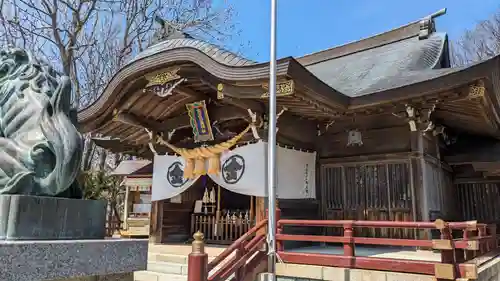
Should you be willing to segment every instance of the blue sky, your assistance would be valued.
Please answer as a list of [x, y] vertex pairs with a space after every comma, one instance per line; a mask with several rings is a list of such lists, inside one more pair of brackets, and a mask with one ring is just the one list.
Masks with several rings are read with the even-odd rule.
[[[424, 0], [414, 1], [396, 0], [278, 0], [277, 57], [299, 56], [354, 41], [392, 29], [419, 19], [443, 8], [447, 8], [447, 14], [437, 19], [437, 31], [447, 32], [452, 40], [459, 38], [464, 29], [471, 28], [480, 20], [489, 17], [496, 9], [500, 8], [500, 0]], [[250, 42], [250, 45], [242, 49], [243, 54], [248, 58], [259, 61], [267, 61], [269, 57], [269, 50], [270, 0], [227, 0], [235, 7], [237, 14], [234, 21], [238, 23], [241, 35], [231, 40], [227, 47], [233, 50], [238, 49], [240, 44]]]

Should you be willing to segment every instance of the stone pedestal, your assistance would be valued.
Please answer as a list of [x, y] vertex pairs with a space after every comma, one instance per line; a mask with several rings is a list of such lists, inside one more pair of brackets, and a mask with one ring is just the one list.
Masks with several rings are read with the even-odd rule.
[[130, 280], [132, 272], [146, 270], [148, 243], [147, 239], [103, 239], [101, 240], [77, 240], [35, 241], [0, 241], [0, 280], [13, 281], [69, 280], [88, 281], [92, 280], [121, 281]]
[[19, 195], [0, 195], [0, 240], [50, 240], [73, 239], [103, 239], [105, 235], [106, 211], [106, 201], [96, 200], [87, 200]]
[[134, 271], [145, 270], [147, 261], [148, 243], [147, 239], [103, 239], [101, 240], [77, 240], [35, 241], [0, 241], [0, 280], [17, 281], [32, 281], [68, 279], [73, 278], [77, 279], [88, 276], [101, 276], [114, 275], [123, 276]]

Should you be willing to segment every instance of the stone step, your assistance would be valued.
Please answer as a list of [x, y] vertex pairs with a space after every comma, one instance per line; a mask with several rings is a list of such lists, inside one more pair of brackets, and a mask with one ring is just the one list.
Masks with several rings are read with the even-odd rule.
[[156, 262], [164, 262], [180, 264], [187, 264], [188, 262], [188, 256], [184, 255], [167, 254], [153, 253], [149, 252], [148, 255], [148, 263], [149, 261]]
[[[157, 262], [164, 262], [180, 264], [187, 265], [188, 261], [188, 256], [186, 255], [166, 254], [149, 252], [148, 255], [148, 261]], [[209, 257], [208, 260], [210, 262], [216, 257]]]
[[162, 273], [158, 272], [146, 271], [136, 271], [138, 272], [134, 272], [134, 281], [187, 281], [187, 276], [171, 274]]
[[150, 271], [169, 274], [184, 275], [188, 276], [187, 275], [187, 268], [188, 268], [187, 264], [172, 263], [164, 262], [158, 262], [148, 261], [147, 266], [147, 270]]
[[[148, 252], [152, 253], [163, 254], [168, 254], [183, 255], [187, 256], [191, 253], [192, 249], [191, 245], [179, 245], [157, 244], [149, 244]], [[208, 255], [214, 257], [218, 255], [223, 252], [226, 247], [224, 246], [206, 246], [205, 251]]]

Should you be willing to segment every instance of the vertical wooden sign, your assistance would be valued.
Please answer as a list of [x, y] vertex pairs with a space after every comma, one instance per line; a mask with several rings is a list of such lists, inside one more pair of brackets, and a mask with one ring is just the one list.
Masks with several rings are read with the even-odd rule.
[[195, 142], [203, 142], [210, 141], [214, 139], [213, 135], [210, 121], [206, 107], [206, 104], [204, 100], [192, 103], [186, 105], [190, 119], [191, 126], [193, 130], [193, 133]]

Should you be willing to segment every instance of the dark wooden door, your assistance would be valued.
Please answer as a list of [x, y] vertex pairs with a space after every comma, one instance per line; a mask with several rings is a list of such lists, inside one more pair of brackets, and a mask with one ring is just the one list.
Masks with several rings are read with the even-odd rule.
[[[335, 220], [382, 220], [405, 221], [411, 220], [411, 188], [409, 172], [409, 163], [380, 163], [334, 166], [321, 168], [320, 185], [322, 189], [322, 202], [325, 218]], [[407, 236], [402, 230], [372, 229], [359, 229], [357, 235], [382, 237], [387, 236]]]

